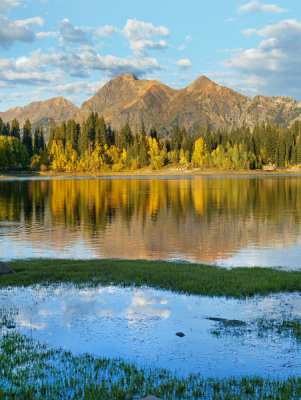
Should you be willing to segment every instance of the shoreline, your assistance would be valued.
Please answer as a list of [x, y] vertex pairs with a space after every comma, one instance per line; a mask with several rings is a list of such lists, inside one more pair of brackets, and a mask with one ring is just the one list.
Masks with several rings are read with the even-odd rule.
[[27, 178], [37, 178], [41, 179], [46, 178], [104, 178], [135, 177], [188, 177], [225, 176], [301, 176], [301, 169], [297, 168], [281, 169], [273, 171], [255, 170], [210, 170], [195, 168], [185, 168], [169, 167], [167, 168], [163, 168], [159, 170], [153, 170], [149, 168], [145, 168], [132, 171], [108, 172], [101, 172], [97, 173], [91, 172], [82, 172], [78, 173], [74, 172], [65, 172], [47, 171], [43, 172], [37, 171], [0, 171], [0, 179]]

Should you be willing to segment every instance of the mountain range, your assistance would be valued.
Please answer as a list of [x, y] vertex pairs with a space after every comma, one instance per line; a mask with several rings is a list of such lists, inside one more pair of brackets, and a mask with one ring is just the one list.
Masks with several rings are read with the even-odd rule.
[[81, 107], [76, 106], [63, 97], [59, 97], [44, 101], [34, 102], [24, 107], [17, 107], [4, 112], [0, 112], [0, 117], [6, 122], [11, 122], [15, 117], [22, 125], [28, 117], [33, 124], [49, 125], [51, 119], [58, 123], [72, 118], [81, 123], [91, 111], [98, 112], [113, 129], [120, 129], [127, 121], [133, 130], [139, 129], [144, 121], [147, 132], [153, 125], [159, 130], [171, 130], [174, 125], [185, 126], [187, 130], [192, 130], [198, 126], [205, 127], [209, 124], [213, 130], [222, 129], [230, 129], [246, 125], [252, 128], [257, 122], [269, 122], [279, 124], [285, 127], [290, 126], [293, 122], [301, 117], [301, 103], [290, 97], [283, 97], [279, 96], [267, 97], [259, 95], [253, 98], [241, 94], [229, 88], [216, 84], [204, 76], [200, 77], [183, 89], [174, 89], [154, 80], [141, 80], [131, 74], [119, 74], [102, 87], [93, 97], [83, 103]]

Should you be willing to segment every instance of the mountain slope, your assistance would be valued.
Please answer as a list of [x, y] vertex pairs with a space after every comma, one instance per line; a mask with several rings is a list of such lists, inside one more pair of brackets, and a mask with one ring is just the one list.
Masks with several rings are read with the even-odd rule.
[[258, 122], [269, 122], [289, 126], [297, 119], [301, 117], [301, 103], [290, 97], [271, 97], [257, 96], [252, 99], [226, 87], [218, 85], [204, 76], [201, 76], [184, 89], [175, 90], [155, 80], [141, 80], [131, 74], [120, 74], [106, 84], [90, 99], [84, 102], [80, 109], [67, 100], [61, 97], [56, 98], [45, 101], [32, 103], [25, 107], [12, 109], [0, 114], [5, 122], [10, 122], [16, 117], [22, 125], [27, 117], [34, 123], [52, 120], [59, 122], [73, 118], [81, 122], [88, 116], [91, 111], [98, 112], [112, 128], [119, 129], [128, 122], [134, 130], [139, 130], [143, 121], [148, 131], [153, 125], [160, 130], [165, 129], [170, 130], [176, 124], [185, 126], [187, 130], [200, 126], [205, 128], [208, 124], [213, 129], [229, 129], [246, 125], [252, 127]]
[[62, 121], [74, 118], [78, 118], [79, 112], [79, 108], [72, 103], [66, 99], [62, 97], [57, 97], [44, 101], [34, 102], [24, 107], [17, 107], [2, 113], [0, 113], [0, 117], [2, 117], [5, 122], [10, 122], [16, 118], [19, 122], [22, 127], [27, 118], [33, 123], [39, 122], [39, 121], [44, 119], [46, 120], [52, 119], [56, 122], [62, 122]]

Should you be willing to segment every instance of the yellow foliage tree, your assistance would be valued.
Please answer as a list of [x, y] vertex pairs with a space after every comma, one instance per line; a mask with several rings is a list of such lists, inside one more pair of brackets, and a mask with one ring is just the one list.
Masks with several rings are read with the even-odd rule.
[[203, 167], [204, 165], [205, 159], [208, 153], [207, 152], [206, 144], [204, 142], [203, 138], [199, 138], [195, 143], [194, 151], [193, 152], [191, 162], [192, 160], [192, 165], [196, 167]]

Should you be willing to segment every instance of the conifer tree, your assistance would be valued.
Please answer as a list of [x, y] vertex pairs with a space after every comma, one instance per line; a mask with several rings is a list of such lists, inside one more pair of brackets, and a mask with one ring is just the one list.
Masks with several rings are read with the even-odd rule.
[[23, 127], [23, 134], [22, 143], [26, 148], [29, 158], [31, 158], [33, 154], [33, 142], [31, 130], [31, 124], [29, 120], [30, 119], [27, 119]]
[[152, 139], [156, 139], [156, 140], [158, 139], [158, 135], [156, 130], [154, 126], [153, 125], [150, 131], [150, 136]]
[[95, 122], [95, 142], [97, 142], [102, 146], [103, 146], [110, 143], [110, 142], [107, 136], [107, 131], [104, 119], [102, 116], [101, 118], [97, 118]]
[[122, 148], [126, 149], [132, 142], [133, 138], [130, 126], [129, 127], [128, 121], [125, 126], [121, 129], [120, 135], [119, 146], [122, 150]]
[[35, 127], [34, 138], [34, 154], [39, 154], [39, 148], [40, 132], [40, 127], [38, 126]]
[[10, 135], [13, 137], [14, 137], [20, 140], [20, 128], [19, 121], [17, 119], [13, 119], [11, 125]]
[[171, 150], [174, 150], [179, 151], [181, 147], [182, 141], [183, 140], [182, 133], [178, 125], [174, 128], [171, 138], [171, 140], [170, 147], [171, 145]]

